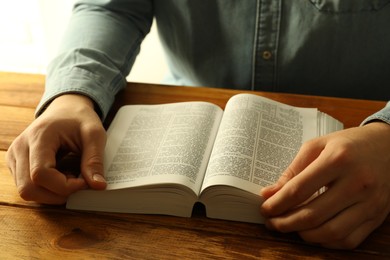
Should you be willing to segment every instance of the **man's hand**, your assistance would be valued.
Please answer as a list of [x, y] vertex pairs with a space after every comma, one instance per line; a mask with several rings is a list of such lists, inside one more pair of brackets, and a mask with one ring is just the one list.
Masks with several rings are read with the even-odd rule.
[[[350, 249], [356, 247], [375, 229], [383, 222], [390, 210], [390, 126], [381, 122], [375, 122], [361, 127], [353, 128], [333, 133], [329, 135], [315, 139], [304, 144], [291, 164], [275, 185], [263, 189], [261, 195], [266, 199], [261, 209], [263, 214], [267, 219], [266, 225], [271, 228], [283, 232], [298, 232], [305, 241], [320, 244], [325, 247]], [[325, 192], [315, 198], [311, 196], [323, 187], [327, 188]]]
[[[9, 148], [6, 157], [9, 169], [13, 175], [18, 191], [23, 199], [49, 204], [62, 204], [66, 202], [68, 196], [76, 191], [90, 187], [94, 189], [105, 189], [106, 185], [103, 175], [103, 160], [106, 137], [105, 131], [99, 118], [94, 109], [93, 102], [85, 96], [71, 94], [57, 97], [50, 105], [21, 135], [16, 138]], [[57, 160], [60, 155], [68, 153], [78, 154], [81, 158], [80, 170], [83, 178], [79, 178], [59, 171], [57, 165]]]

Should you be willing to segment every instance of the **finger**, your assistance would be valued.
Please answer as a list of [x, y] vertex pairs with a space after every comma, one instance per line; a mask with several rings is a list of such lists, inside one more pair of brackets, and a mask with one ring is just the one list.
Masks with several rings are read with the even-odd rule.
[[5, 160], [12, 176], [15, 178], [15, 174], [16, 160], [10, 147], [6, 153], [5, 156]]
[[327, 248], [336, 249], [349, 249], [349, 250], [353, 249], [357, 247], [370, 235], [372, 231], [376, 229], [379, 225], [377, 221], [371, 220], [367, 221], [361, 225], [355, 230], [347, 236], [339, 240], [329, 241], [331, 242], [325, 242], [321, 243], [322, 246]]
[[66, 202], [66, 197], [50, 191], [40, 186], [33, 183], [30, 177], [30, 166], [28, 152], [27, 154], [23, 153], [19, 153], [19, 155], [14, 165], [13, 169], [13, 173], [18, 191], [21, 197], [22, 198], [27, 201], [35, 201], [40, 203], [49, 204], [62, 204]]
[[300, 235], [305, 241], [320, 244], [328, 247], [339, 248], [354, 248], [368, 236], [384, 219], [384, 217], [377, 218], [376, 216], [362, 214], [362, 212], [370, 212], [370, 206], [367, 202], [366, 204], [358, 203], [346, 209], [339, 214], [333, 219], [314, 229], [299, 232]]
[[[347, 189], [345, 188], [350, 186], [348, 180], [349, 179], [341, 179], [327, 190], [327, 191], [313, 198], [309, 201], [292, 210], [287, 213], [268, 220], [267, 224], [270, 228], [285, 232], [301, 231], [315, 228], [334, 218], [337, 214], [357, 203], [361, 200], [364, 196], [357, 186], [353, 186]], [[343, 193], [343, 197], [339, 195]]]
[[104, 167], [103, 163], [104, 157], [104, 150], [106, 141], [106, 137], [105, 132], [103, 128], [96, 128], [82, 133], [82, 145], [83, 147], [81, 161], [81, 172], [86, 181], [91, 188], [96, 189], [105, 189], [107, 184], [104, 178]]
[[[28, 161], [29, 151], [26, 145], [25, 147], [19, 137], [11, 144], [6, 154], [6, 158], [8, 167], [10, 171], [13, 176], [15, 184], [18, 185], [18, 180], [22, 174], [20, 173], [24, 173], [28, 175], [29, 175], [29, 171], [25, 172], [22, 172], [17, 169], [20, 168], [25, 168], [29, 169], [29, 159]], [[17, 167], [17, 161], [18, 162], [18, 166], [20, 167]], [[14, 151], [19, 151], [15, 153]]]
[[273, 185], [267, 187], [261, 190], [261, 195], [265, 200], [272, 196], [277, 192], [289, 181], [301, 172], [317, 158], [322, 151], [324, 147], [324, 143], [321, 139], [317, 139], [309, 142], [302, 146], [298, 152], [294, 159], [286, 170], [282, 174], [277, 182]]
[[328, 162], [331, 160], [332, 154], [324, 149], [319, 156], [307, 167], [288, 182], [274, 195], [264, 202], [262, 206], [262, 213], [266, 216], [277, 216], [297, 207], [309, 199], [319, 190], [323, 187], [329, 185], [335, 178], [337, 172], [329, 168]]
[[31, 179], [35, 186], [39, 186], [61, 196], [65, 196], [66, 197], [75, 192], [79, 190], [87, 188], [85, 181], [80, 178], [71, 177], [60, 172], [54, 168], [49, 168], [39, 167], [31, 169]]
[[27, 172], [30, 172], [30, 178], [33, 184], [37, 186], [41, 187], [55, 194], [66, 197], [78, 190], [83, 189], [86, 187], [85, 181], [80, 178], [69, 178], [65, 175], [56, 169], [56, 154], [58, 149], [55, 145], [55, 142], [52, 140], [48, 140], [51, 142], [47, 142], [37, 141], [30, 145], [31, 149], [29, 158], [30, 162], [30, 167]]
[[62, 196], [58, 194], [52, 192], [39, 186], [37, 186], [33, 183], [32, 183], [30, 179], [24, 178], [25, 179], [20, 179], [17, 185], [18, 191], [21, 197], [22, 198], [27, 201], [35, 201], [39, 203], [48, 204], [55, 204], [59, 205], [65, 203], [67, 199], [67, 196]]

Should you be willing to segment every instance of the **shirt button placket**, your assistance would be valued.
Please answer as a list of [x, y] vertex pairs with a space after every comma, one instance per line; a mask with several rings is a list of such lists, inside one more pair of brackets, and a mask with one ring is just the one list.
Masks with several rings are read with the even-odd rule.
[[254, 63], [254, 89], [261, 90], [268, 90], [270, 91], [275, 90], [276, 80], [276, 59], [279, 29], [279, 25], [281, 10], [281, 0], [258, 0], [258, 20], [255, 46]]

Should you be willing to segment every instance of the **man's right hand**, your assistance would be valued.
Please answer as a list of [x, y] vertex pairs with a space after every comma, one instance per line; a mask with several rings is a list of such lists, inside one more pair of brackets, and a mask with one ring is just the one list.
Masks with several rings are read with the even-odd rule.
[[[27, 127], [13, 142], [9, 148], [6, 157], [7, 164], [14, 178], [19, 194], [23, 199], [48, 204], [61, 204], [65, 203], [69, 195], [79, 190], [89, 187], [93, 189], [105, 189], [106, 183], [103, 174], [103, 162], [106, 133], [100, 119], [94, 109], [94, 104], [88, 97], [75, 94], [66, 94], [55, 99], [40, 116]], [[59, 155], [72, 153], [81, 157], [80, 169], [83, 179], [59, 171], [57, 160]]]

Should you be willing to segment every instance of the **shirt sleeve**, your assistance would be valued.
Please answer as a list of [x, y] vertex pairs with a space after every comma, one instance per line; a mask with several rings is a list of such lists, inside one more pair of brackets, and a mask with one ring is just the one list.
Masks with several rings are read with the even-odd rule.
[[118, 92], [126, 86], [126, 78], [140, 49], [140, 44], [150, 29], [153, 19], [153, 9], [151, 0], [130, 0], [126, 1], [116, 0], [107, 1], [85, 0], [76, 3], [67, 29], [57, 55], [50, 63], [48, 67], [44, 94], [36, 110], [36, 116], [40, 115], [51, 101], [58, 96], [67, 93], [76, 93], [88, 96], [94, 101], [102, 119], [104, 120]]
[[389, 101], [384, 108], [372, 115], [365, 119], [361, 124], [362, 125], [364, 125], [373, 121], [382, 121], [388, 124], [390, 124], [390, 101]]

